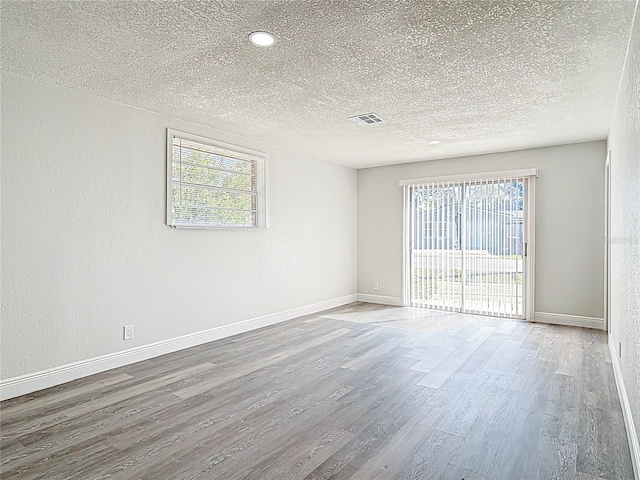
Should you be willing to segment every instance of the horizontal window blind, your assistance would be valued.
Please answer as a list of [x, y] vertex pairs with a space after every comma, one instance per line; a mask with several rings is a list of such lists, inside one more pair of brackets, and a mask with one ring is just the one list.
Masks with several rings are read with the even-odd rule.
[[168, 138], [170, 177], [170, 187], [167, 217], [168, 224], [175, 227], [197, 227], [201, 228], [232, 227], [241, 227], [246, 228], [266, 226], [265, 165], [265, 157], [256, 152], [249, 153], [243, 149], [236, 149], [197, 137], [168, 130]]
[[443, 181], [412, 184], [404, 181], [405, 225], [405, 296], [411, 306], [494, 316], [522, 318], [525, 314], [526, 222], [526, 192], [528, 177], [513, 177]]

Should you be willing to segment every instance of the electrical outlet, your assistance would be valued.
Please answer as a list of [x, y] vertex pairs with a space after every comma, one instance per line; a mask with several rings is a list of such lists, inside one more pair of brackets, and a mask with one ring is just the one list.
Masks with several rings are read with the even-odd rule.
[[379, 284], [378, 282], [374, 282], [373, 285], [373, 290], [377, 291], [379, 288]]
[[621, 341], [619, 341], [619, 358], [623, 357], [622, 356], [622, 348]]
[[123, 336], [124, 340], [128, 340], [133, 339], [134, 335], [134, 326], [132, 325], [125, 325], [123, 331], [124, 329]]

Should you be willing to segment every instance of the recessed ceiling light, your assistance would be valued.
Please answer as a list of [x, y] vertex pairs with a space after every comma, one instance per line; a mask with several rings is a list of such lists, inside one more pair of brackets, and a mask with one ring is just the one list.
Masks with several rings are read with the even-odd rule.
[[275, 37], [272, 33], [258, 31], [256, 32], [252, 32], [249, 36], [251, 43], [259, 47], [268, 47], [272, 46], [275, 42]]
[[441, 143], [441, 141], [439, 140], [432, 140], [428, 142], [431, 145], [436, 145]]

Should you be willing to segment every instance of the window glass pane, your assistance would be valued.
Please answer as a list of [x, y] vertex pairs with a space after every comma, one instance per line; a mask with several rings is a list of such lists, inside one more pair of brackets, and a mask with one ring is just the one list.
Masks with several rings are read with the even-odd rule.
[[181, 201], [178, 192], [178, 199], [174, 193], [174, 203], [178, 205], [187, 206], [201, 206], [221, 208], [248, 210], [252, 210], [252, 199], [253, 195], [248, 194], [220, 191], [216, 191], [208, 189], [189, 186], [183, 186]]
[[255, 213], [248, 211], [237, 211], [206, 209], [196, 207], [178, 206], [174, 206], [174, 224], [180, 226], [230, 226], [251, 227], [256, 225], [255, 220]]
[[251, 176], [233, 173], [185, 164], [182, 164], [182, 182], [190, 183], [242, 190], [251, 191], [252, 187], [252, 183]]
[[222, 154], [219, 149], [215, 149], [206, 145], [185, 141], [187, 140], [175, 140], [178, 144], [174, 143], [174, 148], [173, 157], [176, 161], [180, 159], [184, 162], [205, 166], [228, 170], [235, 172], [248, 174], [252, 173], [252, 161], [247, 159], [235, 158]]
[[174, 205], [178, 205], [181, 203], [180, 192], [180, 188], [179, 184], [172, 184], [172, 201]]
[[173, 162], [175, 163], [172, 163], [172, 180], [175, 181], [180, 181], [180, 165], [181, 164]]

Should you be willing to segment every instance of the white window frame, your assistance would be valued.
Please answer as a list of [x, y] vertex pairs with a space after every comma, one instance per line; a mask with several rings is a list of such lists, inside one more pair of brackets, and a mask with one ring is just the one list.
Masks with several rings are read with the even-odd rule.
[[[264, 229], [269, 227], [268, 202], [268, 154], [266, 153], [184, 132], [167, 128], [166, 175], [166, 224], [171, 227], [181, 229], [246, 230]], [[174, 182], [172, 177], [173, 145], [174, 138], [195, 142], [212, 147], [226, 150], [232, 153], [254, 156], [258, 164], [256, 198], [257, 202], [257, 225], [195, 225], [174, 224], [172, 187]]]

